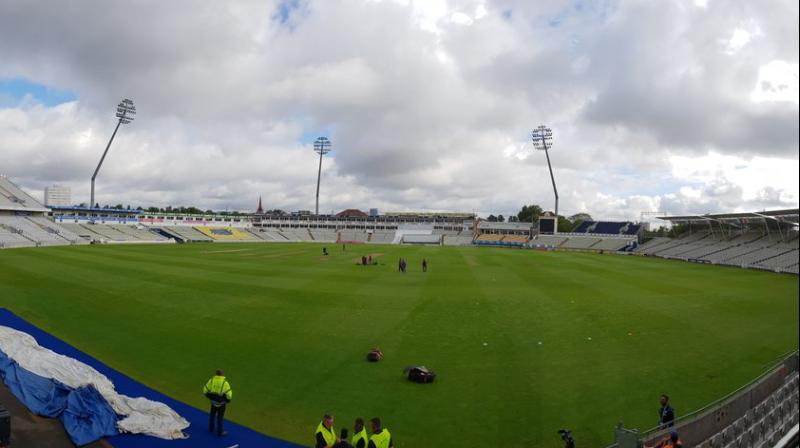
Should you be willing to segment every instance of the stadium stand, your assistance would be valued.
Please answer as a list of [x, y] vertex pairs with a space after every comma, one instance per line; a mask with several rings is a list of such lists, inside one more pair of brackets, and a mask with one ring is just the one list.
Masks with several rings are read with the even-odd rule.
[[165, 226], [163, 227], [158, 227], [154, 229], [162, 232], [170, 236], [179, 241], [186, 242], [212, 242], [213, 239], [191, 227], [185, 226]]
[[706, 231], [700, 231], [685, 234], [676, 239], [658, 238], [647, 242], [634, 251], [645, 255], [699, 262], [793, 273], [797, 273], [798, 256], [798, 236], [796, 231], [784, 233], [769, 233], [749, 231], [743, 231], [732, 236]]
[[[696, 412], [681, 418], [674, 428], [679, 434], [685, 446], [693, 446], [703, 448], [747, 448], [776, 447], [783, 436], [791, 432], [798, 424], [798, 390], [797, 351], [785, 359], [783, 363], [770, 370], [750, 384], [731, 395]], [[642, 444], [645, 448], [655, 446], [668, 435], [672, 428], [664, 430], [651, 430], [642, 437]], [[627, 448], [627, 444], [618, 444], [619, 448]]]
[[603, 238], [598, 242], [591, 247], [592, 249], [599, 250], [618, 251], [629, 247], [633, 240], [628, 239], [614, 238]]
[[443, 235], [443, 244], [447, 246], [454, 246], [471, 245], [473, 242], [473, 235], [471, 231], [463, 231], [456, 234], [447, 234]]
[[33, 215], [25, 217], [30, 221], [49, 232], [58, 234], [58, 235], [74, 244], [84, 243], [85, 241], [76, 234], [56, 224], [47, 217]]
[[632, 236], [640, 234], [641, 229], [641, 225], [630, 222], [590, 221], [583, 221], [570, 232], [577, 234], [583, 233], [605, 235], [628, 235]]
[[395, 230], [374, 230], [368, 240], [368, 242], [375, 244], [391, 244], [395, 237]]
[[357, 230], [347, 229], [339, 232], [338, 242], [344, 242], [365, 243], [368, 237], [367, 233], [361, 230]]
[[55, 224], [44, 215], [49, 209], [18, 187], [5, 176], [0, 176], [0, 248], [78, 244], [86, 242], [76, 234]]
[[531, 243], [535, 246], [554, 247], [558, 247], [568, 239], [568, 237], [557, 236], [547, 235], [537, 235]]
[[49, 226], [44, 226], [23, 216], [5, 215], [0, 217], [0, 221], [7, 231], [14, 233], [24, 238], [29, 240], [38, 246], [63, 245], [69, 244], [74, 242], [53, 229]]
[[231, 242], [244, 241], [257, 241], [257, 238], [251, 233], [239, 228], [233, 227], [222, 227], [200, 226], [196, 226], [194, 229], [216, 241], [227, 241]]
[[441, 244], [442, 235], [427, 234], [429, 235], [419, 234], [405, 234], [402, 239], [402, 243], [407, 244], [433, 244], [437, 245]]
[[486, 242], [498, 242], [503, 240], [504, 235], [496, 234], [480, 234], [475, 240], [475, 241]]
[[168, 238], [150, 231], [147, 229], [134, 226], [117, 224], [113, 224], [108, 226], [119, 232], [128, 236], [130, 241], [146, 241], [155, 242], [166, 241]]
[[324, 242], [336, 242], [337, 238], [337, 234], [334, 230], [326, 229], [311, 229], [310, 231], [312, 236], [315, 241]]
[[524, 235], [505, 235], [502, 240], [504, 242], [514, 243], [527, 244], [529, 240], [528, 236]]
[[560, 245], [561, 248], [572, 249], [588, 249], [597, 243], [601, 242], [601, 238], [591, 237], [570, 237]]
[[25, 237], [16, 229], [7, 225], [0, 221], [0, 247], [5, 248], [29, 247], [37, 245], [34, 241]]
[[[787, 209], [759, 212], [732, 213], [697, 216], [676, 216], [659, 218], [680, 225], [686, 226], [689, 230], [677, 238], [659, 238], [649, 241], [637, 248], [635, 252], [644, 255], [708, 263], [792, 273], [798, 274], [798, 209]], [[699, 226], [701, 230], [695, 230]]]
[[0, 209], [5, 210], [26, 211], [47, 212], [48, 209], [13, 183], [5, 176], [0, 175]]

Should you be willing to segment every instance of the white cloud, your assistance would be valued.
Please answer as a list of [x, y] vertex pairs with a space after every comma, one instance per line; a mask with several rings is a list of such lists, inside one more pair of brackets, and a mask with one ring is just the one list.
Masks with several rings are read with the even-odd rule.
[[798, 105], [799, 94], [798, 85], [798, 63], [790, 63], [785, 61], [775, 60], [759, 68], [758, 75], [758, 80], [750, 96], [751, 100], [755, 102], [793, 102]]
[[[530, 128], [544, 122], [557, 134], [552, 157], [563, 213], [589, 212], [597, 217], [637, 219], [642, 211], [704, 212], [798, 204], [797, 2], [703, 2], [700, 9], [677, 3], [615, 2], [588, 3], [462, 0], [304, 1], [282, 24], [275, 18], [278, 2], [191, 3], [135, 2], [122, 11], [113, 4], [86, 2], [86, 6], [59, 10], [35, 2], [5, 1], [0, 19], [0, 78], [23, 78], [77, 94], [78, 101], [48, 109], [31, 98], [13, 105], [4, 94], [0, 111], [0, 169], [33, 191], [55, 182], [70, 185], [77, 200], [88, 199], [88, 179], [113, 127], [113, 108], [122, 96], [131, 95], [140, 112], [136, 121], [121, 130], [97, 182], [101, 202], [252, 209], [259, 194], [267, 208], [312, 209], [317, 161], [306, 139], [327, 132], [334, 142], [335, 156], [324, 160], [321, 209], [359, 208], [465, 210], [509, 214], [531, 201], [552, 208], [552, 192], [544, 154], [534, 153], [527, 136]], [[116, 45], [107, 45], [113, 31]]]

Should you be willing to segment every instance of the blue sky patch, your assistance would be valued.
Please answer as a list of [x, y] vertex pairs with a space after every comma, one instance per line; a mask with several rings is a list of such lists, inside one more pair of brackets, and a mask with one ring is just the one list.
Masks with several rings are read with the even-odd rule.
[[277, 20], [282, 24], [287, 24], [291, 17], [293, 12], [299, 9], [301, 5], [299, 0], [284, 0], [279, 3], [276, 13], [272, 17]]
[[11, 79], [0, 79], [0, 107], [16, 106], [24, 100], [29, 99], [46, 106], [51, 107], [64, 103], [73, 101], [78, 98], [76, 94], [70, 91], [58, 89], [23, 78], [13, 78]]

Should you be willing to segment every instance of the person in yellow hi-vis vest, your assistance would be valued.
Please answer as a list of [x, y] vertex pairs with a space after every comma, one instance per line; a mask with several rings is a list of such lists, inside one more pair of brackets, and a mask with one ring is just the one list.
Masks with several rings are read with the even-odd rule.
[[381, 426], [381, 422], [379, 418], [375, 417], [370, 420], [370, 423], [372, 434], [369, 439], [368, 448], [394, 448], [392, 437], [389, 431]]
[[211, 408], [209, 416], [209, 432], [214, 432], [215, 426], [215, 416], [216, 418], [216, 428], [218, 436], [224, 436], [227, 434], [223, 429], [223, 420], [226, 406], [232, 399], [233, 393], [230, 385], [221, 369], [217, 369], [214, 376], [208, 380], [203, 389], [203, 393], [211, 401]]
[[354, 448], [367, 448], [368, 438], [367, 431], [364, 422], [362, 418], [356, 418], [354, 425], [354, 434], [351, 439], [351, 443]]
[[336, 435], [334, 427], [334, 420], [333, 416], [329, 414], [325, 414], [322, 421], [319, 424], [316, 430], [315, 437], [316, 441], [315, 444], [315, 448], [333, 448], [338, 441]]

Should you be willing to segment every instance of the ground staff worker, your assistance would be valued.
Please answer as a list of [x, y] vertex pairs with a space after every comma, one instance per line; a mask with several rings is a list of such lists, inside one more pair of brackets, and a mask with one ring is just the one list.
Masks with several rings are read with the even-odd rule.
[[368, 444], [368, 448], [394, 448], [394, 447], [390, 432], [386, 429], [381, 427], [381, 422], [379, 418], [375, 417], [370, 420], [370, 424], [372, 432]]
[[315, 437], [316, 441], [315, 448], [333, 448], [337, 441], [335, 430], [333, 426], [334, 420], [333, 415], [325, 414], [322, 421], [319, 424], [316, 430]]
[[214, 376], [208, 380], [203, 389], [203, 393], [210, 400], [211, 404], [209, 419], [209, 432], [214, 432], [215, 426], [214, 424], [216, 416], [216, 428], [218, 436], [223, 436], [227, 434], [223, 429], [223, 420], [226, 406], [232, 399], [232, 390], [230, 385], [221, 369], [217, 369]]
[[351, 439], [351, 443], [354, 448], [367, 448], [368, 440], [369, 440], [363, 419], [357, 418], [354, 425], [354, 434]]

